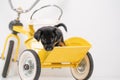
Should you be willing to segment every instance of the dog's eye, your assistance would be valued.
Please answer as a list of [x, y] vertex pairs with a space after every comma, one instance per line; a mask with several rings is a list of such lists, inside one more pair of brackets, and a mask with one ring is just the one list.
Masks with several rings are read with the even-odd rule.
[[41, 41], [45, 42], [48, 41], [44, 38], [42, 38]]

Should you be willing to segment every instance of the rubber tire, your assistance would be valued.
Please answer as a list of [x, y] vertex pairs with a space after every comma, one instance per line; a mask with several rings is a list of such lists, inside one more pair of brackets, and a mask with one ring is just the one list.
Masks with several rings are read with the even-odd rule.
[[[88, 80], [91, 76], [93, 72], [94, 66], [93, 58], [92, 57], [90, 53], [88, 52], [86, 56], [87, 58], [88, 56], [89, 64], [90, 64], [89, 67], [89, 71], [87, 75], [84, 79], [78, 79], [74, 76], [76, 75], [72, 73], [72, 74], [73, 76], [76, 80]], [[72, 69], [71, 67], [71, 73], [72, 71]]]
[[[32, 80], [38, 80], [40, 76], [41, 72], [41, 64], [40, 59], [38, 55], [34, 50], [28, 49], [24, 51], [23, 52], [20, 56], [20, 57], [24, 54], [26, 53], [23, 53], [27, 51], [31, 52], [32, 56], [33, 55], [36, 62], [36, 66], [37, 64], [36, 69], [36, 73], [34, 77], [34, 79], [29, 79]], [[21, 75], [20, 73], [20, 69], [18, 72], [21, 79], [22, 80], [24, 80]], [[18, 66], [20, 66], [20, 61], [19, 63], [20, 59], [19, 57]], [[21, 65], [21, 67], [22, 67], [22, 66]], [[18, 68], [19, 70], [19, 67]], [[25, 80], [26, 80], [26, 79], [25, 78]]]
[[8, 70], [10, 63], [12, 55], [14, 45], [14, 41], [12, 40], [10, 40], [10, 42], [8, 52], [5, 62], [2, 74], [3, 79], [4, 78], [6, 78], [8, 71]]

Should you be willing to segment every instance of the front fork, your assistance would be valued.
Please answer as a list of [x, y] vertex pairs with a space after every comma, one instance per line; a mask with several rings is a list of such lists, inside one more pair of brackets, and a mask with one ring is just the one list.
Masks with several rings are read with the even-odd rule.
[[[4, 59], [5, 58], [4, 55], [7, 47], [8, 41], [10, 43], [9, 39], [11, 38], [15, 38], [17, 41], [17, 45], [15, 49], [16, 49], [14, 54], [13, 61], [15, 61], [16, 62], [18, 57], [18, 53], [20, 45], [20, 39], [17, 34], [19, 33], [13, 30], [14, 26], [23, 26], [23, 24], [19, 21], [21, 20], [14, 20], [9, 23], [9, 28], [12, 32], [12, 34], [9, 34], [6, 39], [4, 46], [4, 47], [1, 58]], [[14, 48], [12, 51], [12, 56], [13, 54]], [[12, 40], [14, 44], [16, 42]], [[15, 47], [14, 45], [13, 48]], [[7, 53], [7, 55], [8, 55], [8, 54]]]
[[[6, 39], [5, 41], [4, 48], [2, 52], [1, 59], [5, 59], [5, 54], [7, 47], [8, 41], [9, 43], [10, 38], [14, 38], [18, 41], [16, 43], [16, 48], [14, 45], [13, 49], [14, 47], [13, 51], [15, 48], [15, 50], [14, 54], [11, 55], [14, 55], [12, 59], [12, 61], [16, 62], [18, 58], [18, 56], [20, 45], [20, 39], [18, 35], [16, 34], [9, 34]], [[14, 42], [15, 44], [15, 41]]]

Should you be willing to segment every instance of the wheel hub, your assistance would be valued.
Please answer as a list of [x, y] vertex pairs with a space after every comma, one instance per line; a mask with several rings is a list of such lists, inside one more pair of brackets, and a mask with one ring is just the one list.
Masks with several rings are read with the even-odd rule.
[[29, 70], [29, 68], [30, 68], [28, 64], [25, 64], [24, 67], [25, 70]]
[[24, 74], [27, 76], [31, 76], [34, 70], [34, 63], [31, 58], [27, 58], [29, 59], [26, 59], [24, 64], [23, 67]]
[[77, 72], [84, 73], [86, 66], [86, 61], [83, 59], [80, 64], [79, 63], [77, 70], [79, 71]]

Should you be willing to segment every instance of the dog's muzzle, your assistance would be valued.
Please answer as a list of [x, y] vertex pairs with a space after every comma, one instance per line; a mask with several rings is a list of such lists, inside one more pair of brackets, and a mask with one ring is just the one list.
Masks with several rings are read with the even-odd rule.
[[53, 47], [51, 46], [46, 46], [45, 49], [47, 51], [49, 51], [53, 50]]

